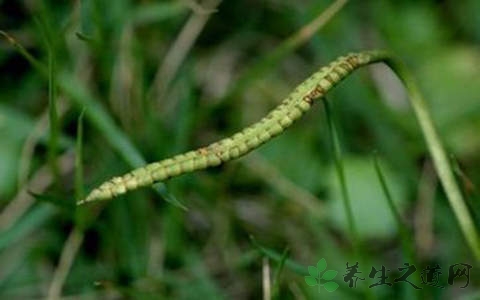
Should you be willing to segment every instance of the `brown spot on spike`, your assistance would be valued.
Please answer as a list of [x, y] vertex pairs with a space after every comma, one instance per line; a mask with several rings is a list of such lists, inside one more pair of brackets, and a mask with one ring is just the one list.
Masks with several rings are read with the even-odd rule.
[[357, 63], [357, 59], [356, 56], [353, 55], [349, 55], [347, 59], [347, 61], [351, 66], [353, 70], [356, 66], [358, 62]]
[[305, 96], [301, 99], [311, 105], [313, 104], [313, 100], [310, 95], [310, 94]]
[[201, 148], [200, 148], [196, 151], [201, 155], [208, 155], [209, 151], [208, 152], [207, 148], [203, 147]]

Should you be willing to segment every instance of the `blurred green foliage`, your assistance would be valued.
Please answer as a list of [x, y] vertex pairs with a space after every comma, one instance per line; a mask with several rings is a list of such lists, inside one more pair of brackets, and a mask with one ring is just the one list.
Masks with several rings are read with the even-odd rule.
[[[145, 188], [109, 202], [72, 211], [71, 205], [82, 188], [76, 174], [82, 174], [86, 191], [106, 179], [148, 161], [154, 161], [207, 144], [228, 135], [261, 118], [307, 76], [337, 56], [352, 51], [382, 47], [396, 52], [412, 69], [424, 93], [449, 152], [454, 154], [463, 175], [458, 178], [478, 224], [480, 165], [480, 22], [478, 1], [352, 1], [298, 50], [277, 51], [292, 35], [323, 12], [331, 1], [224, 1], [215, 9], [203, 9], [193, 1], [84, 0], [80, 1], [0, 1], [0, 27], [44, 65], [49, 65], [45, 31], [55, 46], [55, 70], [58, 87], [56, 98], [59, 132], [58, 146], [52, 146], [49, 124], [49, 79], [21, 56], [4, 37], [0, 44], [0, 299], [47, 297], [67, 239], [75, 226], [81, 228], [83, 238], [61, 289], [62, 295], [86, 298], [258, 299], [262, 294], [262, 256], [269, 256], [271, 271], [286, 263], [274, 286], [280, 299], [311, 299], [319, 296], [317, 289], [306, 286], [299, 266], [313, 265], [322, 257], [343, 276], [346, 262], [355, 263], [341, 201], [324, 109], [320, 104], [288, 131], [250, 155], [220, 167], [177, 178], [160, 187], [160, 194]], [[400, 236], [375, 173], [371, 152], [377, 149], [392, 196], [413, 235], [418, 259], [417, 273], [428, 264], [442, 265], [441, 281], [446, 284], [449, 265], [460, 262], [473, 264], [469, 288], [448, 285], [442, 290], [426, 286], [420, 295], [405, 284], [371, 289], [367, 297], [404, 299], [419, 295], [428, 299], [473, 299], [480, 296], [480, 269], [469, 251], [429, 161], [424, 141], [398, 81], [380, 65], [356, 72], [328, 96], [336, 116], [346, 178], [356, 222], [368, 264], [359, 266], [366, 278], [371, 266], [388, 266], [392, 282], [405, 261]], [[193, 17], [207, 19], [197, 38], [160, 97], [150, 97], [151, 86], [165, 56]], [[340, 276], [336, 298], [365, 298], [365, 288], [349, 289]], [[55, 151], [60, 177], [52, 177], [48, 161], [50, 151]], [[77, 141], [77, 122], [83, 109], [83, 140]], [[163, 200], [164, 196], [185, 206], [186, 210]], [[83, 156], [75, 169], [74, 149]], [[285, 248], [289, 249], [287, 260], [281, 256]]]

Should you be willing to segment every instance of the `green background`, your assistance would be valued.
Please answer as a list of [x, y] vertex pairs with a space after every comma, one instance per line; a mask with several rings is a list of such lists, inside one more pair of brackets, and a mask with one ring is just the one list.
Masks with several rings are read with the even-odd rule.
[[[430, 299], [474, 299], [480, 297], [480, 268], [467, 246], [435, 174], [424, 141], [400, 83], [384, 66], [367, 67], [354, 73], [328, 95], [339, 134], [348, 189], [363, 256], [354, 253], [334, 164], [324, 106], [317, 105], [289, 130], [247, 156], [220, 167], [182, 176], [166, 183], [170, 203], [152, 189], [134, 191], [115, 200], [74, 210], [75, 197], [111, 177], [126, 172], [143, 161], [152, 162], [214, 142], [260, 119], [304, 79], [336, 57], [354, 51], [381, 48], [393, 51], [413, 70], [447, 149], [458, 164], [456, 175], [478, 228], [480, 167], [480, 1], [350, 1], [326, 25], [294, 49], [291, 37], [327, 9], [331, 1], [223, 1], [216, 10], [202, 9], [192, 1], [12, 1], [0, 0], [0, 27], [47, 67], [49, 48], [54, 58], [53, 73], [59, 85], [55, 99], [58, 123], [51, 131], [49, 125], [49, 79], [34, 67], [4, 38], [0, 39], [0, 298], [46, 298], [61, 254], [73, 229], [79, 227], [83, 241], [74, 255], [61, 295], [89, 299], [107, 298], [168, 299], [261, 299], [263, 257], [270, 252], [268, 262], [272, 275], [279, 266], [278, 256], [288, 247], [288, 260], [274, 285], [274, 296], [280, 299], [308, 299], [331, 296], [354, 299], [408, 299], [415, 297]], [[403, 283], [371, 289], [366, 288], [375, 281], [369, 278], [351, 290], [343, 280], [347, 262], [351, 265], [360, 260], [360, 270], [366, 278], [372, 266], [390, 268], [390, 281], [397, 277], [404, 262], [416, 263], [418, 275], [426, 265], [438, 264], [443, 268], [440, 280], [446, 289], [425, 286], [421, 293]], [[411, 261], [402, 253], [402, 240], [375, 173], [372, 152], [377, 151], [392, 197], [412, 234], [407, 239], [415, 243], [416, 262]], [[332, 294], [306, 285], [303, 271], [324, 257], [330, 269], [340, 271], [336, 278], [341, 287]], [[176, 42], [186, 55], [167, 81], [162, 77], [163, 91], [152, 94], [154, 79], [161, 66], [175, 61], [167, 53]], [[460, 280], [453, 286], [446, 285], [449, 265], [469, 262], [473, 267], [468, 288], [462, 289]], [[78, 140], [77, 121], [84, 110], [82, 152], [83, 182], [75, 185], [75, 145]]]

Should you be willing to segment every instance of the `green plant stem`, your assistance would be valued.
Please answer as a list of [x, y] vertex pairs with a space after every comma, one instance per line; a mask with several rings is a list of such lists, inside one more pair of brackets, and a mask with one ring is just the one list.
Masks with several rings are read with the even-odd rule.
[[383, 61], [394, 71], [404, 84], [409, 97], [410, 102], [420, 126], [428, 148], [433, 160], [435, 168], [439, 177], [448, 199], [465, 238], [477, 260], [480, 260], [480, 241], [475, 226], [453, 174], [449, 161], [426, 105], [425, 101], [417, 86], [414, 78], [405, 65], [398, 59], [388, 52], [384, 51], [370, 51], [372, 57], [371, 62]]
[[273, 282], [272, 295], [272, 299], [277, 299], [278, 297], [279, 292], [280, 288], [280, 277], [284, 268], [285, 263], [288, 258], [289, 254], [289, 249], [285, 248], [283, 252], [280, 260], [278, 263], [278, 265], [273, 277], [274, 278]]
[[83, 178], [83, 167], [82, 163], [83, 159], [83, 121], [84, 111], [83, 109], [78, 118], [77, 123], [77, 136], [75, 154], [75, 193], [76, 197], [75, 197], [77, 201], [84, 197], [84, 192], [83, 185], [84, 187]]
[[414, 249], [411, 241], [412, 239], [409, 231], [407, 226], [403, 220], [394, 202], [382, 171], [377, 157], [374, 153], [374, 165], [376, 172], [378, 178], [383, 192], [387, 201], [390, 210], [394, 218], [401, 237], [405, 255], [409, 258], [410, 261], [414, 262]]
[[[413, 237], [411, 232], [406, 224], [402, 218], [394, 202], [386, 181], [385, 177], [381, 169], [380, 163], [376, 154], [374, 154], [374, 164], [375, 170], [377, 175], [388, 205], [397, 225], [398, 231], [399, 231], [402, 243], [403, 252], [406, 258], [415, 265], [418, 265], [418, 261], [415, 254], [415, 249], [413, 241]], [[417, 273], [415, 276], [419, 278]]]
[[48, 51], [48, 73], [49, 103], [48, 101], [49, 109], [49, 120], [50, 132], [48, 152], [48, 159], [55, 179], [54, 182], [58, 183], [59, 174], [59, 170], [57, 162], [58, 137], [59, 135], [59, 125], [57, 109], [56, 76], [56, 70], [55, 55], [54, 50], [52, 45], [50, 45]]
[[343, 164], [342, 153], [334, 120], [332, 111], [329, 103], [326, 97], [323, 102], [326, 114], [328, 126], [330, 134], [332, 152], [334, 156], [334, 159], [336, 171], [341, 190], [342, 198], [346, 214], [350, 237], [351, 237], [354, 251], [357, 254], [359, 254], [359, 241], [356, 227], [352, 209], [351, 202], [347, 188], [344, 168]]

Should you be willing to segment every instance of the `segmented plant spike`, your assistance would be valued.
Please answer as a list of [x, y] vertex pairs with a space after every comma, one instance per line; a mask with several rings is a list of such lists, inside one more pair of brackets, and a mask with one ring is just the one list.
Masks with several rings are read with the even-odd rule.
[[79, 201], [78, 204], [98, 200], [107, 200], [132, 190], [187, 173], [219, 165], [248, 153], [282, 132], [309, 110], [316, 99], [320, 99], [337, 84], [359, 67], [375, 62], [388, 59], [388, 54], [383, 51], [367, 51], [358, 53], [352, 53], [338, 58], [327, 66], [315, 73], [302, 83], [278, 106], [265, 117], [258, 122], [229, 137], [202, 148], [182, 154], [157, 162], [152, 163], [132, 171], [120, 177], [115, 177], [96, 188], [83, 200]]

